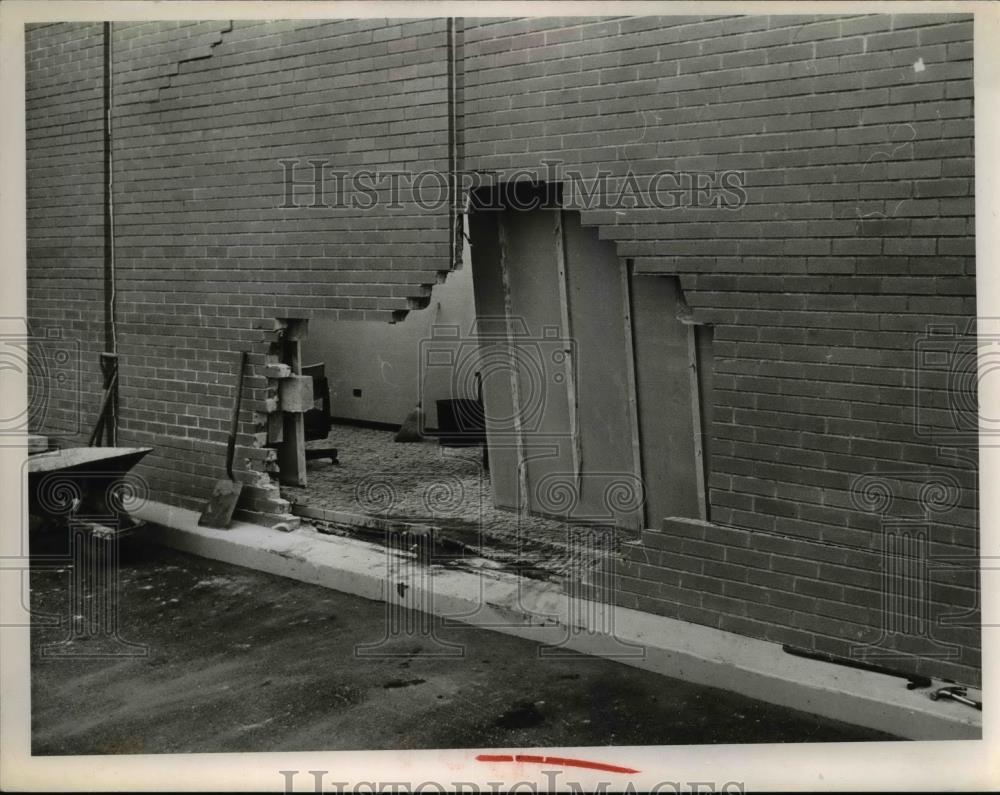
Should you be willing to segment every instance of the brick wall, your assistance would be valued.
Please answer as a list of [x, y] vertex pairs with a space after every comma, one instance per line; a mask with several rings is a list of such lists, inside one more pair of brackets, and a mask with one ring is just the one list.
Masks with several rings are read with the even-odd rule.
[[[32, 428], [69, 442], [85, 440], [95, 421], [103, 387], [98, 355], [104, 348], [104, 223], [103, 48], [100, 23], [72, 25], [26, 25], [27, 247], [27, 283], [30, 333], [45, 356], [31, 368], [33, 403], [45, 395], [38, 414], [32, 417]], [[68, 359], [56, 368], [53, 356], [61, 351]]]
[[[122, 370], [122, 442], [156, 446], [144, 471], [156, 474], [154, 497], [195, 508], [220, 473], [234, 352], [247, 347], [259, 369], [275, 317], [387, 318], [419, 305], [452, 261], [448, 212], [418, 212], [406, 196], [398, 209], [284, 208], [283, 158], [326, 160], [332, 168], [447, 169], [449, 139], [459, 147], [465, 169], [537, 169], [552, 158], [589, 176], [608, 170], [607, 199], [618, 197], [630, 170], [640, 191], [661, 170], [744, 173], [747, 203], [739, 209], [592, 207], [581, 214], [642, 271], [678, 275], [695, 315], [716, 326], [710, 523], [666, 521], [627, 549], [617, 599], [627, 605], [808, 647], [849, 654], [854, 643], [881, 644], [883, 575], [893, 522], [924, 534], [892, 561], [977, 553], [975, 440], [948, 432], [954, 418], [945, 371], [916, 367], [929, 324], [965, 329], [974, 312], [971, 20], [964, 16], [814, 17], [466, 19], [457, 26], [457, 128], [449, 120], [449, 29], [446, 20], [115, 24], [114, 28], [116, 245]], [[42, 26], [29, 33], [29, 295], [32, 320], [61, 322], [84, 342], [89, 406], [94, 390], [101, 312], [100, 26]], [[918, 656], [905, 663], [970, 682], [978, 677], [978, 631], [965, 625], [938, 626], [940, 615], [977, 602], [974, 566], [930, 572], [933, 649], [912, 627], [889, 642]], [[245, 413], [237, 465], [263, 504], [280, 507], [261, 472], [265, 457], [251, 436], [266, 384], [256, 377]], [[942, 642], [955, 644], [951, 657], [938, 654]]]
[[[350, 189], [339, 203], [331, 172], [448, 169], [448, 24], [446, 20], [252, 21], [115, 23], [113, 27], [115, 252], [121, 395], [120, 444], [156, 447], [142, 465], [155, 498], [198, 508], [223, 469], [237, 350], [251, 350], [250, 367], [260, 373], [276, 317], [391, 320], [427, 303], [431, 287], [451, 266], [451, 221], [446, 203], [427, 211], [416, 206], [404, 185], [396, 208], [382, 195], [373, 208], [352, 206]], [[31, 184], [39, 199], [29, 202], [33, 317], [58, 319], [79, 281], [81, 248], [52, 248], [47, 236], [81, 238], [81, 232], [66, 228], [53, 205], [81, 215], [102, 230], [102, 204], [81, 205], [75, 195], [52, 196], [51, 173], [101, 199], [101, 26], [61, 24], [36, 35], [28, 64], [33, 83], [43, 80], [33, 56], [51, 62], [44, 79], [58, 86], [81, 86], [96, 110], [74, 113], [87, 121], [86, 173], [72, 159], [80, 140], [61, 117], [48, 139], [29, 124]], [[249, 379], [236, 467], [265, 507], [283, 507], [263, 470], [268, 453], [256, 448], [254, 416], [263, 406], [267, 381], [260, 374]], [[76, 98], [65, 88], [45, 99], [28, 87], [31, 120], [47, 111], [44, 103]], [[92, 62], [85, 73], [61, 41], [66, 38], [86, 42]], [[87, 262], [87, 278], [102, 279], [102, 247]], [[319, 160], [328, 176], [319, 195], [309, 160]], [[96, 345], [97, 328], [70, 329]], [[302, 184], [286, 195], [286, 174]], [[95, 291], [92, 313], [102, 308], [103, 293]], [[88, 347], [83, 359], [91, 368], [97, 354]], [[42, 146], [61, 146], [58, 157]], [[58, 169], [76, 165], [67, 176]], [[432, 201], [436, 184], [426, 187]]]
[[[711, 419], [710, 525], [667, 521], [627, 552], [618, 598], [625, 605], [840, 654], [866, 642], [923, 656], [919, 666], [967, 681], [978, 676], [978, 626], [938, 626], [938, 617], [976, 604], [977, 505], [975, 440], [968, 432], [956, 438], [943, 372], [917, 367], [919, 349], [932, 323], [965, 333], [975, 314], [973, 199], [972, 22], [968, 16], [777, 17], [465, 19], [464, 40], [464, 136], [467, 168], [563, 176], [571, 169], [588, 179], [609, 171], [603, 208], [582, 209], [582, 217], [645, 272], [677, 274], [696, 317], [714, 325], [714, 408]], [[920, 639], [921, 627], [881, 639], [881, 627], [895, 628], [882, 605], [883, 546], [902, 522], [912, 556], [931, 555], [929, 620], [936, 643]], [[634, 186], [647, 195], [651, 176], [666, 169], [710, 174], [731, 169], [745, 174], [746, 205], [740, 208], [636, 207], [628, 196]], [[944, 555], [963, 557], [962, 564], [942, 571]], [[542, 166], [545, 159], [562, 161], [562, 172]], [[567, 192], [583, 208], [581, 193]]]

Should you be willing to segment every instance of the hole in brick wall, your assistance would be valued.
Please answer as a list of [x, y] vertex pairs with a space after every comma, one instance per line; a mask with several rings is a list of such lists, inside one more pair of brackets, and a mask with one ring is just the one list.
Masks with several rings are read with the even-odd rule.
[[[666, 516], [705, 517], [708, 474], [707, 429], [698, 424], [710, 405], [711, 329], [695, 323], [675, 278], [638, 276], [577, 212], [561, 208], [558, 189], [542, 184], [506, 190], [522, 209], [482, 209], [469, 213], [470, 265], [433, 287], [426, 309], [413, 311], [400, 324], [314, 319], [297, 344], [302, 373], [313, 377], [311, 409], [322, 415], [321, 434], [306, 436], [302, 479], [283, 472], [288, 455], [279, 460], [283, 493], [300, 515], [324, 530], [376, 540], [428, 532], [464, 561], [474, 555], [508, 562], [532, 548], [528, 569], [563, 578], [579, 557], [575, 532], [592, 532], [584, 557], [613, 560], [621, 543]], [[659, 439], [678, 432], [650, 418], [659, 415], [684, 423], [686, 460], [676, 457], [676, 439], [660, 445]], [[287, 339], [278, 354], [290, 361]], [[665, 325], [674, 336], [660, 340]]]
[[678, 276], [639, 273], [632, 269], [629, 280], [631, 321], [635, 366], [636, 402], [639, 421], [642, 470], [647, 489], [646, 519], [650, 527], [658, 527], [663, 518], [676, 517], [708, 519], [711, 458], [712, 375], [714, 367], [712, 326], [699, 323], [685, 300]]

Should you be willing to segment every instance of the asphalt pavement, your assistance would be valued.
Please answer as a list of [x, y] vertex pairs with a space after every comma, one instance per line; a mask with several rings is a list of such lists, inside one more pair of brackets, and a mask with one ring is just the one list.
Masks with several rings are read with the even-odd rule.
[[464, 625], [444, 626], [440, 620], [412, 612], [390, 615], [385, 604], [148, 544], [139, 535], [121, 542], [115, 616], [89, 622], [71, 616], [87, 616], [93, 592], [75, 590], [68, 565], [32, 570], [31, 610], [55, 623], [32, 630], [32, 741], [34, 754], [83, 754], [701, 744], [712, 743], [836, 742], [895, 739], [887, 735], [715, 689], [687, 683], [609, 660], [570, 653], [553, 658], [540, 656], [538, 643]]

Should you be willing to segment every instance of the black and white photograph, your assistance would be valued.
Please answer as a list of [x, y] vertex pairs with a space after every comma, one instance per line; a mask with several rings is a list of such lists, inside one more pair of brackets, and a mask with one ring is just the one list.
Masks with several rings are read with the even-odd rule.
[[[985, 285], [995, 252], [976, 246], [977, 199], [982, 237], [997, 211], [976, 112], [995, 120], [997, 58], [980, 64], [1000, 16], [981, 3], [36, 3], [5, 2], [3, 137], [7, 301], [0, 315], [1, 442], [5, 492], [2, 635], [24, 681], [2, 683], [10, 791], [219, 787], [220, 778], [187, 778], [194, 764], [229, 765], [232, 788], [286, 792], [575, 791], [747, 792], [769, 786], [802, 789], [996, 789], [996, 755], [983, 740], [990, 620], [986, 595], [1000, 552], [979, 530], [991, 487], [980, 471], [1000, 435], [995, 379], [1000, 313]], [[95, 776], [31, 778], [29, 771], [93, 764]]]

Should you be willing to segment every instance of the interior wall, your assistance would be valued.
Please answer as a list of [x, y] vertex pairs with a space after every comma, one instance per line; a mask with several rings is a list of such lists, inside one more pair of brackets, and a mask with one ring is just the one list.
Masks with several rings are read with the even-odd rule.
[[[475, 317], [471, 266], [465, 265], [449, 274], [446, 281], [433, 287], [430, 303], [425, 309], [410, 311], [403, 321], [394, 324], [376, 321], [341, 321], [318, 318], [310, 321], [308, 338], [302, 344], [304, 364], [325, 363], [331, 391], [331, 413], [335, 418], [400, 425], [419, 400], [424, 408], [427, 427], [437, 428], [436, 400], [454, 397], [475, 397], [474, 385], [462, 378], [455, 384], [450, 368], [438, 366], [420, 369], [426, 357], [426, 344], [437, 326], [456, 326], [464, 338], [470, 334]], [[466, 250], [462, 261], [469, 263], [469, 254]]]

